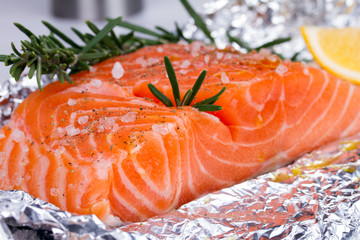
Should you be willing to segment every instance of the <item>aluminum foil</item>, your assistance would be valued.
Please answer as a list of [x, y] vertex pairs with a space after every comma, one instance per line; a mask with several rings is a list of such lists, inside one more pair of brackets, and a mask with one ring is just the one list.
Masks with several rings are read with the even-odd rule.
[[[217, 46], [222, 48], [229, 44], [226, 33], [229, 32], [231, 36], [238, 38], [249, 44], [253, 48], [281, 37], [292, 37], [291, 41], [274, 47], [273, 50], [287, 58], [291, 58], [295, 53], [300, 53], [297, 59], [304, 60], [312, 59], [311, 55], [307, 50], [300, 32], [300, 26], [305, 25], [332, 26], [333, 27], [356, 26], [360, 26], [360, 1], [356, 0], [269, 0], [213, 0], [204, 5], [201, 15], [207, 24]], [[186, 25], [184, 29], [184, 35], [188, 37], [193, 37], [201, 39], [205, 39], [204, 34], [194, 25], [194, 21], [190, 20]], [[242, 50], [237, 44], [232, 44], [236, 48]]]
[[[114, 227], [104, 224], [94, 215], [80, 216], [62, 211], [53, 205], [37, 199], [22, 191], [0, 191], [0, 239], [229, 239], [360, 239], [360, 134], [352, 138], [332, 143], [302, 157], [285, 167], [220, 191], [199, 198], [167, 214], [151, 218], [144, 222]], [[304, 49], [304, 45], [300, 39], [298, 27], [303, 24], [321, 24], [337, 26], [355, 25], [360, 23], [360, 2], [350, 0], [313, 0], [297, 1], [220, 0], [207, 3], [201, 12], [210, 28], [218, 46], [222, 47], [228, 42], [225, 36], [226, 30], [235, 37], [240, 37], [254, 47], [278, 37], [293, 36], [292, 42], [278, 46], [274, 50], [287, 56]], [[0, 87], [0, 124], [5, 124], [15, 107], [31, 92], [37, 88], [34, 81], [25, 78], [17, 84], [12, 80], [8, 81]], [[191, 21], [185, 27], [186, 35], [204, 38]], [[309, 58], [305, 51], [301, 57]], [[44, 84], [50, 81], [46, 78]]]

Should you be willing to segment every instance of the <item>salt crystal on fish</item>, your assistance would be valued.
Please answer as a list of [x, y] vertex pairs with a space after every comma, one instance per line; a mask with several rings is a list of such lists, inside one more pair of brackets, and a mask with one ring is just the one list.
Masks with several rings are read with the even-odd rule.
[[225, 72], [224, 71], [221, 75], [221, 82], [225, 83], [229, 83], [229, 79]]
[[70, 116], [70, 120], [73, 121], [75, 120], [77, 114], [74, 112], [72, 112]]
[[51, 189], [50, 187], [50, 195], [56, 197], [58, 194], [57, 188], [52, 187]]
[[124, 74], [125, 72], [120, 62], [115, 62], [115, 64], [114, 64], [111, 72], [113, 77], [116, 79], [120, 79]]
[[104, 126], [102, 125], [101, 124], [98, 128], [98, 132], [100, 132], [100, 133], [104, 131]]
[[6, 157], [6, 153], [4, 152], [0, 152], [0, 164], [1, 166], [4, 161], [5, 161]]
[[207, 64], [209, 64], [210, 56], [208, 55], [207, 54], [204, 58], [204, 62]]
[[63, 146], [59, 146], [56, 150], [55, 148], [55, 156], [58, 157], [63, 153], [65, 152], [65, 148]]
[[267, 57], [268, 60], [272, 62], [276, 62], [279, 58], [275, 55], [271, 55]]
[[147, 62], [147, 65], [150, 66], [160, 62], [159, 59], [155, 58], [149, 58]]
[[178, 71], [183, 75], [184, 75], [189, 71], [182, 69]]
[[105, 117], [106, 118], [102, 118], [101, 117], [100, 122], [104, 127], [106, 130], [110, 130], [115, 123], [115, 120], [113, 118]]
[[72, 125], [67, 126], [65, 127], [66, 131], [69, 136], [74, 136], [80, 134], [80, 129], [76, 128]]
[[180, 68], [188, 68], [190, 66], [191, 62], [188, 60], [184, 60], [180, 66]]
[[136, 59], [136, 63], [141, 65], [143, 68], [147, 66], [147, 62], [143, 57], [139, 57]]
[[91, 66], [90, 67], [90, 72], [95, 72], [97, 69], [97, 67]]
[[219, 60], [223, 57], [224, 53], [222, 52], [216, 52], [216, 58]]
[[60, 138], [64, 136], [66, 134], [66, 130], [64, 128], [58, 127], [57, 129], [58, 137], [60, 137]]
[[6, 137], [4, 133], [2, 131], [0, 134], [0, 139], [2, 139]]
[[82, 116], [78, 118], [78, 123], [82, 125], [83, 124], [87, 123], [89, 118], [88, 116]]
[[88, 132], [88, 130], [87, 129], [83, 129], [79, 132], [82, 134], [87, 134]]
[[163, 135], [165, 135], [169, 133], [169, 128], [167, 124], [156, 124], [152, 125], [152, 130], [155, 132], [157, 132]]
[[224, 59], [227, 60], [234, 58], [232, 57], [234, 56], [230, 53], [229, 53], [225, 54], [225, 55]]
[[70, 106], [74, 106], [76, 104], [76, 100], [74, 99], [69, 98], [67, 104]]
[[283, 76], [288, 70], [288, 68], [283, 64], [279, 64], [275, 70], [275, 72], [279, 74], [281, 76]]
[[126, 123], [133, 122], [136, 120], [136, 114], [133, 112], [129, 112], [127, 113], [120, 118], [121, 121]]
[[193, 42], [191, 45], [191, 55], [194, 57], [198, 56], [202, 45], [204, 45], [200, 42]]
[[259, 51], [259, 55], [260, 54], [264, 56], [271, 56], [272, 55], [271, 50], [265, 48], [261, 48]]
[[102, 85], [102, 81], [98, 79], [92, 79], [90, 82], [91, 85], [97, 88], [100, 88]]
[[24, 132], [20, 131], [22, 130], [15, 129], [14, 131], [13, 129], [12, 136], [11, 134], [13, 141], [14, 141], [18, 143], [22, 141], [22, 139], [23, 141], [25, 137]]
[[156, 51], [160, 53], [164, 51], [162, 47], [158, 47], [157, 49], [158, 50]]

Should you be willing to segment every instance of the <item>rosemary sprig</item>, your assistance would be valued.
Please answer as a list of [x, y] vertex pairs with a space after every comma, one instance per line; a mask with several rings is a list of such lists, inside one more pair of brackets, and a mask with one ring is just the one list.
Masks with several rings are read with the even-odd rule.
[[[164, 94], [153, 85], [154, 84], [149, 83], [148, 86], [150, 92], [166, 106], [169, 107], [178, 106], [176, 107], [186, 106], [190, 106], [195, 97], [199, 90], [206, 76], [207, 71], [203, 70], [199, 76], [193, 87], [186, 92], [182, 100], [181, 100], [180, 96], [179, 87], [175, 72], [171, 63], [171, 62], [167, 56], [165, 56], [164, 59], [165, 66], [168, 76], [170, 83], [172, 87], [175, 104]], [[221, 91], [215, 95], [200, 102], [193, 104], [192, 107], [196, 108], [200, 111], [218, 111], [222, 109], [221, 106], [213, 105], [220, 97], [226, 89], [224, 86]]]
[[[248, 43], [244, 42], [242, 39], [231, 36], [229, 32], [226, 33], [226, 34], [230, 43], [234, 43], [233, 42], [239, 45], [240, 47], [245, 49], [247, 51], [245, 52], [250, 52], [254, 50], [258, 52], [260, 49], [264, 48], [268, 48], [287, 42], [291, 41], [292, 38], [291, 37], [283, 38], [278, 38], [276, 39], [261, 45], [261, 46], [254, 48], [250, 47]], [[272, 52], [272, 53], [277, 55], [281, 58], [283, 59], [285, 58], [281, 55], [275, 52]]]
[[192, 7], [187, 0], [180, 0], [183, 5], [192, 18], [193, 18], [195, 25], [199, 27], [199, 29], [203, 31], [203, 32], [208, 38], [213, 44], [215, 41], [202, 18], [201, 17]]
[[[72, 73], [83, 70], [89, 69], [89, 65], [92, 65], [106, 58], [120, 54], [121, 49], [115, 45], [112, 45], [107, 36], [114, 26], [121, 21], [121, 18], [116, 18], [108, 23], [102, 30], [96, 31], [96, 35], [87, 41], [84, 39], [86, 45], [82, 47], [69, 38], [63, 33], [48, 22], [43, 21], [43, 24], [50, 30], [53, 35], [43, 36], [36, 36], [28, 29], [19, 23], [15, 23], [16, 27], [30, 38], [30, 41], [27, 40], [21, 41], [21, 52], [17, 49], [13, 43], [11, 45], [14, 53], [7, 55], [0, 55], [0, 61], [4, 62], [6, 66], [11, 65], [10, 74], [18, 81], [25, 68], [29, 67], [29, 78], [36, 74], [36, 79], [39, 89], [42, 90], [41, 79], [41, 74], [48, 74], [52, 77], [57, 76], [59, 81], [73, 83], [67, 72], [69, 68]], [[72, 47], [66, 48], [55, 35], [62, 40]]]
[[[47, 74], [51, 77], [57, 76], [60, 82], [66, 81], [72, 83], [71, 77], [68, 75], [84, 70], [89, 70], [89, 66], [106, 59], [117, 55], [129, 53], [148, 45], [157, 45], [171, 42], [176, 43], [182, 39], [188, 42], [193, 40], [185, 38], [179, 26], [175, 23], [176, 31], [173, 33], [161, 27], [152, 30], [124, 21], [120, 17], [115, 19], [108, 19], [108, 23], [104, 28], [100, 30], [90, 21], [85, 22], [93, 33], [82, 33], [78, 30], [72, 27], [72, 31], [77, 35], [84, 45], [78, 43], [71, 39], [53, 25], [45, 21], [41, 21], [50, 31], [50, 35], [44, 36], [37, 36], [24, 26], [18, 23], [14, 23], [16, 27], [26, 35], [30, 39], [21, 41], [21, 50], [16, 49], [15, 44], [10, 44], [14, 52], [9, 55], [0, 55], [0, 62], [4, 62], [5, 66], [11, 66], [10, 73], [18, 82], [25, 68], [29, 68], [28, 77], [35, 75], [40, 90], [42, 90], [41, 83], [41, 75]], [[198, 15], [186, 0], [180, 0], [183, 4], [195, 21], [206, 34], [206, 26]], [[128, 34], [116, 36], [113, 29], [116, 25], [131, 31]], [[150, 37], [150, 38], [136, 36], [135, 32]], [[62, 42], [69, 45], [67, 48]]]

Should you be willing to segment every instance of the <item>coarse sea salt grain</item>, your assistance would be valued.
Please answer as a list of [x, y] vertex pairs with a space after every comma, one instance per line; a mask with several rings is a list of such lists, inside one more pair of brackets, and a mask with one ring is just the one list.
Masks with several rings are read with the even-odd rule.
[[183, 75], [184, 75], [189, 71], [182, 69], [180, 69], [179, 72]]
[[66, 126], [65, 129], [68, 135], [70, 136], [74, 136], [80, 134], [80, 129], [76, 128], [72, 125], [68, 125], [70, 126]]
[[77, 114], [74, 112], [72, 112], [70, 116], [71, 123], [72, 122], [75, 120]]
[[65, 147], [61, 146], [60, 146], [56, 149], [55, 150], [55, 156], [57, 157], [61, 155], [61, 154], [65, 152]]
[[104, 126], [103, 125], [99, 125], [98, 128], [98, 132], [100, 133], [104, 131]]
[[78, 118], [78, 123], [82, 125], [83, 124], [87, 123], [89, 118], [88, 116], [82, 116]]
[[146, 67], [147, 65], [147, 61], [142, 57], [138, 57], [135, 61], [136, 63], [141, 65], [142, 67]]
[[288, 70], [288, 68], [283, 64], [279, 64], [275, 70], [275, 72], [279, 74], [281, 76], [283, 76]]
[[102, 124], [106, 130], [110, 130], [113, 126], [115, 124], [115, 120], [113, 118], [105, 117], [100, 119], [100, 124]]
[[87, 129], [83, 129], [79, 132], [82, 134], [87, 134], [88, 132], [88, 130]]
[[147, 65], [150, 66], [156, 64], [160, 62], [159, 59], [155, 58], [149, 58], [147, 62]]
[[269, 55], [271, 56], [267, 56], [267, 59], [272, 62], [276, 62], [279, 58], [275, 55]]
[[13, 140], [14, 141], [18, 143], [22, 141], [22, 139], [23, 141], [25, 137], [24, 132], [20, 131], [22, 130], [15, 129], [15, 131], [14, 129], [11, 135]]
[[180, 66], [180, 68], [188, 68], [190, 66], [191, 62], [188, 60], [184, 60]]
[[98, 79], [92, 79], [90, 82], [91, 85], [97, 88], [100, 88], [102, 85], [102, 81]]
[[205, 55], [204, 60], [205, 63], [208, 64], [209, 64], [210, 56], [209, 55]]
[[216, 52], [216, 58], [219, 60], [223, 57], [224, 53], [222, 52]]
[[50, 195], [56, 197], [58, 195], [58, 191], [57, 188], [52, 187], [51, 189], [50, 187]]
[[69, 98], [67, 104], [70, 106], [74, 106], [76, 104], [76, 100], [74, 99]]
[[0, 132], [0, 139], [4, 139], [6, 137], [4, 133], [2, 132]]
[[124, 69], [121, 64], [120, 62], [115, 62], [114, 64], [111, 72], [113, 77], [116, 79], [120, 79], [124, 74], [125, 73]]
[[259, 54], [266, 56], [268, 56], [272, 55], [271, 50], [265, 48], [261, 48], [259, 51]]
[[158, 47], [157, 49], [158, 50], [156, 51], [160, 53], [164, 51], [162, 47]]
[[194, 57], [198, 56], [202, 45], [203, 45], [202, 43], [197, 41], [198, 42], [193, 42], [191, 45], [191, 55]]
[[91, 66], [90, 67], [90, 72], [95, 72], [97, 69], [97, 67]]
[[136, 120], [136, 115], [135, 113], [130, 111], [130, 112], [127, 113], [120, 118], [121, 121], [126, 123], [133, 122]]
[[225, 72], [224, 71], [221, 75], [221, 82], [225, 83], [229, 83], [229, 79]]
[[170, 132], [168, 124], [156, 124], [152, 125], [152, 130], [155, 132], [157, 132], [163, 135], [165, 135], [169, 133]]
[[58, 127], [57, 130], [57, 134], [59, 138], [60, 136], [60, 138], [64, 136], [66, 134], [66, 130], [64, 128]]

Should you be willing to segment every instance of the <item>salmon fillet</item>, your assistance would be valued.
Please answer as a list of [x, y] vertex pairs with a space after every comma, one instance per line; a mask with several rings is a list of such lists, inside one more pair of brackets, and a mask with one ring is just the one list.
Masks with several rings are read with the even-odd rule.
[[[43, 92], [35, 91], [15, 110], [10, 121], [0, 130], [0, 188], [5, 190], [20, 189], [70, 212], [81, 214], [95, 214], [104, 221], [116, 217], [125, 222], [141, 221], [155, 215], [169, 211], [204, 194], [229, 186], [291, 162], [294, 158], [328, 142], [357, 133], [360, 129], [360, 88], [337, 78], [323, 70], [297, 62], [283, 61], [273, 55], [261, 53], [242, 54], [231, 48], [221, 50], [196, 42], [189, 45], [173, 44], [146, 47], [134, 53], [109, 59], [92, 67], [90, 72], [82, 72], [71, 76], [75, 84], [54, 82], [45, 87]], [[152, 83], [173, 101], [171, 88], [163, 62], [164, 55], [169, 57], [176, 71], [182, 96], [190, 89], [203, 69], [207, 69], [208, 74], [194, 102], [198, 102], [216, 94], [226, 85], [226, 91], [215, 104], [222, 106], [222, 111], [206, 113], [191, 107], [166, 107], [150, 93], [147, 84]]]

